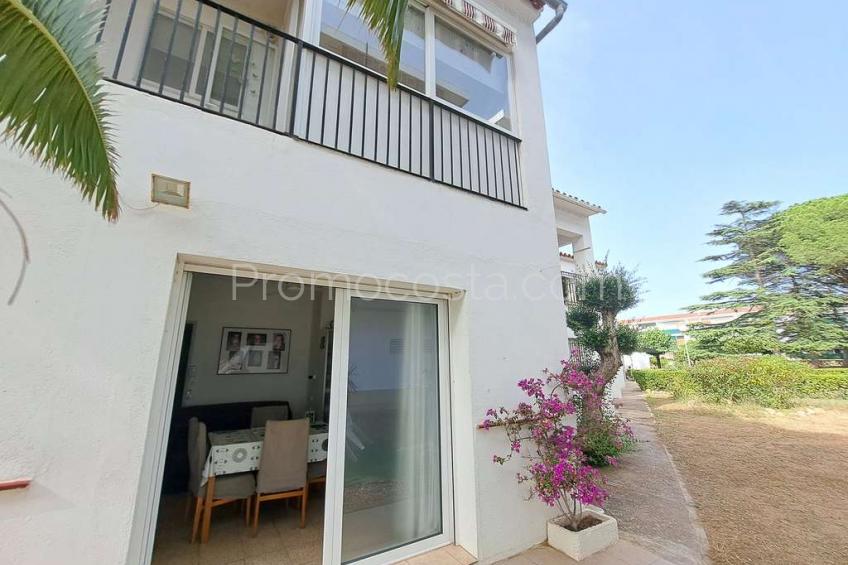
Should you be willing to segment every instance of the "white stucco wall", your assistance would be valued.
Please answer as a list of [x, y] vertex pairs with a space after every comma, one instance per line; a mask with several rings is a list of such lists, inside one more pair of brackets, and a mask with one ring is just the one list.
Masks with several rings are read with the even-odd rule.
[[616, 399], [621, 398], [626, 383], [625, 368], [623, 365], [616, 374], [612, 382], [608, 386], [608, 393], [611, 399]]
[[625, 370], [634, 369], [650, 369], [650, 362], [651, 356], [645, 353], [639, 352], [635, 352], [632, 354], [623, 356], [622, 359]]
[[[515, 469], [492, 465], [491, 453], [505, 449], [502, 435], [475, 429], [487, 408], [518, 401], [517, 379], [557, 365], [567, 352], [545, 133], [532, 28], [528, 19], [500, 12], [519, 31], [514, 66], [526, 210], [507, 206], [114, 85], [106, 87], [113, 98], [123, 214], [115, 226], [103, 221], [67, 182], [4, 147], [0, 151], [0, 176], [8, 201], [27, 231], [32, 261], [16, 304], [2, 307], [0, 385], [0, 481], [25, 476], [35, 479], [29, 490], [0, 493], [0, 560], [11, 564], [122, 563], [126, 561], [165, 320], [178, 253], [448, 286], [466, 290], [465, 298], [451, 304], [452, 363], [457, 416], [453, 432], [457, 467], [457, 537], [485, 563], [509, 555], [545, 539], [546, 507], [526, 500], [526, 488], [514, 484]], [[149, 198], [151, 172], [192, 181], [190, 210], [152, 205]], [[14, 230], [3, 220], [0, 293], [5, 298], [12, 286], [19, 256]]]
[[592, 237], [590, 218], [584, 209], [559, 200], [555, 201], [556, 211], [555, 216], [559, 247], [565, 247], [565, 251], [573, 255], [573, 263], [577, 271], [590, 269], [594, 268], [595, 254]]

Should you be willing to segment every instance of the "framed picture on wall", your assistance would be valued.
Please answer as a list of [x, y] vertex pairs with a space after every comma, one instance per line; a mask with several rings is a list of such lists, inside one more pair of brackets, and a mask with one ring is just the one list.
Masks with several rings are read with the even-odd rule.
[[289, 355], [291, 347], [291, 329], [268, 329], [224, 327], [222, 331], [221, 344], [219, 356], [218, 374], [257, 374], [288, 373]]

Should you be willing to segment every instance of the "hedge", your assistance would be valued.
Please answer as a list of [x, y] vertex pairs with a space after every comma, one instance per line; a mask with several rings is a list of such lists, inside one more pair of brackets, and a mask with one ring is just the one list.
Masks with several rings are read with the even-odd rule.
[[630, 370], [630, 375], [639, 385], [642, 390], [649, 390], [672, 391], [674, 388], [674, 382], [686, 377], [687, 371], [683, 370], [669, 369], [657, 369], [635, 370]]
[[643, 390], [660, 390], [672, 392], [678, 398], [697, 396], [712, 402], [752, 402], [763, 406], [779, 408], [791, 406], [793, 398], [801, 397], [814, 398], [839, 398], [848, 399], [848, 369], [816, 369], [803, 362], [789, 360], [778, 356], [729, 356], [697, 362], [694, 367], [683, 370], [631, 370], [630, 374]]
[[800, 396], [815, 398], [837, 398], [848, 399], [848, 369], [844, 368], [829, 368], [825, 369], [811, 369], [806, 373], [804, 378], [798, 383], [798, 392]]

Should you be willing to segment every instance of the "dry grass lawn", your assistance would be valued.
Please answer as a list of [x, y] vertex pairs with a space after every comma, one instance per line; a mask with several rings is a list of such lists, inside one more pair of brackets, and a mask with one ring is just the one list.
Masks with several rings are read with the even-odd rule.
[[696, 504], [710, 543], [710, 556], [716, 564], [848, 564], [848, 401], [812, 402], [804, 407], [778, 411], [752, 407], [729, 407], [680, 402], [654, 395], [647, 398], [657, 420], [658, 434], [672, 455]]

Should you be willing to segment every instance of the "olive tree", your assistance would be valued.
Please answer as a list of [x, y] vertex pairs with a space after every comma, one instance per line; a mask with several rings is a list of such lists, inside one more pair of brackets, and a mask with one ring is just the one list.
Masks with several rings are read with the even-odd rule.
[[589, 271], [580, 275], [576, 283], [576, 302], [568, 305], [567, 313], [568, 325], [574, 332], [579, 343], [583, 346], [597, 353], [599, 361], [598, 369], [603, 378], [600, 386], [604, 388], [614, 379], [621, 365], [621, 355], [631, 353], [636, 350], [638, 335], [635, 329], [628, 326], [618, 324], [617, 317], [619, 313], [636, 305], [639, 301], [640, 283], [634, 272], [628, 270], [621, 265], [610, 269]]

